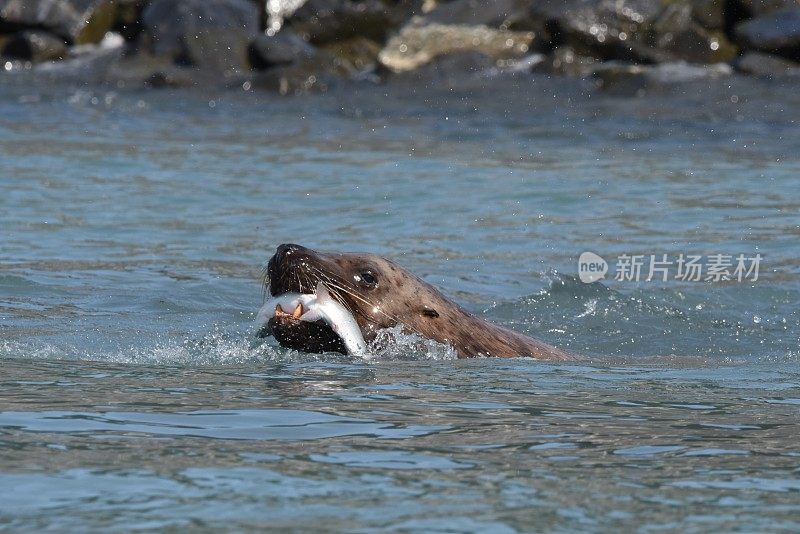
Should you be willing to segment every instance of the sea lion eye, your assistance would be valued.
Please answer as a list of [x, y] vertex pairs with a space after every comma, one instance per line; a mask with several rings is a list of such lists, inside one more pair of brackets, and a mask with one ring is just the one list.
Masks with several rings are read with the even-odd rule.
[[364, 271], [354, 277], [356, 281], [368, 286], [373, 287], [377, 286], [377, 279], [372, 273], [368, 271]]
[[439, 315], [437, 311], [431, 308], [426, 307], [422, 309], [422, 314], [429, 317], [439, 317]]

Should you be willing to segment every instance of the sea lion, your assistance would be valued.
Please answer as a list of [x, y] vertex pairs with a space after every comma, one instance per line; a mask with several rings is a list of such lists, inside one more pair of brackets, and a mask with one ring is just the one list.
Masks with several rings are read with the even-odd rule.
[[[453, 346], [460, 358], [484, 356], [503, 357], [529, 357], [545, 360], [574, 360], [572, 354], [510, 329], [491, 323], [468, 312], [430, 285], [391, 261], [373, 254], [355, 253], [323, 253], [294, 244], [281, 244], [269, 261], [264, 274], [265, 287], [272, 297], [290, 293], [310, 293], [322, 282], [332, 296], [351, 312], [367, 342], [374, 340], [380, 330], [401, 325], [404, 331]], [[281, 310], [279, 306], [259, 335], [273, 335], [282, 346], [308, 352], [347, 352], [343, 342], [324, 321], [308, 322], [298, 320], [301, 311]]]

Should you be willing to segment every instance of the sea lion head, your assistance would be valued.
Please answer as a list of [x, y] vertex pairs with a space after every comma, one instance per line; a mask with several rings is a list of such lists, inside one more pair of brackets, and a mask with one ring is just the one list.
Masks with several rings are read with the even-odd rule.
[[[351, 312], [365, 341], [373, 341], [380, 330], [400, 326], [403, 331], [452, 346], [460, 357], [487, 356], [511, 357], [522, 356], [553, 360], [571, 360], [574, 356], [567, 352], [520, 333], [476, 317], [445, 297], [438, 290], [388, 259], [373, 254], [320, 252], [293, 244], [283, 244], [278, 247], [265, 269], [264, 283], [271, 297], [276, 297], [288, 293], [313, 294], [320, 283], [326, 287], [331, 296]], [[343, 341], [324, 320], [310, 322], [301, 320], [302, 309], [282, 311], [279, 306], [260, 334], [272, 334], [281, 345], [306, 352], [348, 352]]]
[[[267, 290], [272, 297], [288, 293], [313, 293], [319, 281], [325, 285], [332, 296], [351, 312], [367, 341], [373, 340], [379, 330], [403, 324], [408, 330], [422, 334], [436, 326], [432, 324], [439, 316], [437, 309], [443, 306], [442, 297], [436, 289], [389, 260], [378, 255], [361, 253], [330, 253], [320, 252], [295, 244], [281, 244], [268, 262], [264, 279]], [[284, 346], [307, 352], [333, 351], [346, 353], [343, 343], [332, 329], [324, 321], [308, 322], [298, 320], [290, 314], [277, 314], [270, 319], [263, 334], [270, 333]]]

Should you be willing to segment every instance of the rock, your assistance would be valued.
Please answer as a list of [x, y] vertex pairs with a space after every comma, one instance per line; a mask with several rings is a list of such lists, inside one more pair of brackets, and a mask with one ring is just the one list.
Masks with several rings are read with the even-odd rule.
[[650, 89], [662, 88], [678, 84], [688, 84], [699, 81], [729, 76], [733, 72], [728, 64], [700, 65], [693, 65], [682, 62], [668, 63], [654, 66], [642, 65], [633, 65], [612, 61], [603, 63], [597, 65], [593, 77], [598, 80], [599, 86], [602, 90], [622, 95], [635, 95], [640, 96]]
[[67, 54], [67, 47], [65, 41], [59, 37], [42, 31], [26, 31], [15, 35], [8, 40], [3, 47], [0, 55], [12, 58], [35, 62], [36, 63], [46, 61], [63, 59]]
[[189, 64], [206, 70], [217, 71], [241, 71], [250, 69], [249, 56], [249, 47], [253, 36], [245, 32], [231, 29], [220, 32], [218, 29], [205, 28], [197, 30], [193, 38], [189, 38], [185, 43], [186, 55], [180, 59], [188, 59]]
[[[376, 43], [365, 38], [355, 38], [345, 41], [327, 44], [318, 49], [310, 48], [315, 53], [295, 55], [291, 63], [274, 64], [268, 69], [254, 75], [251, 85], [258, 89], [264, 89], [284, 95], [291, 95], [315, 92], [326, 92], [331, 86], [365, 80], [376, 82], [380, 80], [374, 73], [380, 46]], [[285, 28], [274, 37], [286, 31]]]
[[737, 48], [729, 44], [722, 33], [711, 34], [692, 18], [692, 5], [689, 0], [677, 0], [666, 2], [655, 0], [539, 0], [531, 5], [532, 16], [541, 20], [552, 36], [552, 45], [557, 46], [567, 45], [580, 54], [607, 60], [618, 60], [649, 63], [657, 63], [681, 60], [697, 62], [710, 62], [723, 61], [734, 57]]
[[800, 59], [800, 7], [796, 7], [773, 12], [739, 24], [735, 29], [735, 35], [743, 44], [745, 48], [768, 52], [774, 52], [795, 59]]
[[0, 0], [0, 27], [5, 26], [13, 30], [32, 29], [44, 29], [61, 37], [73, 44], [98, 43], [111, 28], [114, 22], [116, 9], [114, 0]]
[[783, 76], [800, 74], [800, 64], [796, 63], [774, 56], [757, 52], [747, 52], [737, 60], [734, 66], [740, 72], [758, 77], [769, 78], [778, 78]]
[[79, 83], [105, 83], [114, 78], [112, 73], [122, 58], [124, 49], [124, 40], [120, 35], [109, 32], [100, 43], [79, 45], [72, 47], [69, 51], [69, 55], [60, 61], [51, 61], [40, 63], [34, 66], [34, 71], [39, 75], [61, 80], [73, 80]]
[[534, 39], [534, 33], [492, 29], [482, 25], [475, 26], [459, 25], [423, 24], [412, 23], [402, 29], [399, 34], [391, 38], [379, 55], [380, 62], [392, 71], [399, 72], [415, 69], [439, 56], [462, 52], [474, 51], [494, 59], [504, 59], [521, 57], [527, 54]]
[[474, 77], [483, 75], [492, 69], [496, 68], [496, 60], [476, 50], [467, 50], [436, 57], [432, 61], [408, 74], [415, 78], [429, 80], [448, 80], [447, 85], [458, 85], [457, 81], [466, 77]]
[[290, 30], [286, 29], [271, 36], [263, 32], [250, 44], [250, 63], [254, 69], [264, 69], [279, 65], [284, 65], [312, 58], [317, 52], [316, 48], [308, 43]]
[[557, 47], [552, 53], [547, 64], [541, 66], [548, 67], [551, 72], [558, 74], [567, 75], [577, 77], [584, 77], [592, 74], [595, 72], [598, 61], [594, 58], [577, 54], [571, 47]]
[[597, 80], [598, 88], [605, 92], [621, 95], [640, 96], [644, 94], [647, 86], [647, 71], [653, 67], [648, 66], [633, 65], [616, 61], [609, 61], [597, 65], [597, 68], [592, 72], [592, 77]]
[[131, 42], [135, 40], [142, 31], [142, 14], [149, 0], [115, 0], [117, 7], [117, 12], [113, 30], [123, 36], [125, 40]]
[[692, 6], [688, 4], [675, 3], [666, 7], [651, 26], [652, 37], [645, 41], [646, 44], [670, 53], [675, 59], [695, 63], [717, 63], [731, 60], [736, 56], [738, 49], [727, 38], [722, 31], [709, 32], [692, 19]]
[[229, 80], [216, 74], [196, 69], [183, 68], [175, 65], [167, 56], [153, 56], [146, 54], [129, 54], [116, 63], [106, 78], [112, 81], [119, 87], [129, 87], [133, 88], [148, 87], [154, 88], [204, 86], [209, 87], [217, 87], [226, 85]]
[[623, 0], [619, 2], [608, 2], [601, 0], [542, 0], [531, 5], [532, 16], [542, 21], [550, 30], [554, 46], [569, 46], [582, 55], [588, 55], [603, 59], [616, 59], [651, 62], [668, 59], [667, 55], [662, 54], [641, 42], [639, 38], [645, 28], [652, 25], [662, 12], [662, 6], [658, 1], [636, 0]]
[[800, 3], [798, 0], [737, 0], [742, 9], [746, 11], [751, 17], [757, 17], [777, 11], [790, 8], [797, 8]]
[[540, 20], [531, 17], [529, 7], [531, 2], [527, 0], [455, 0], [440, 4], [423, 16], [424, 20], [429, 23], [455, 25], [482, 25], [505, 30], [532, 31], [542, 35], [546, 31]]
[[726, 23], [726, 0], [690, 0], [692, 18], [696, 21], [703, 27], [709, 30], [724, 31]]
[[334, 57], [324, 52], [319, 52], [313, 58], [288, 65], [271, 68], [255, 75], [252, 81], [252, 88], [263, 89], [283, 95], [296, 95], [315, 92], [325, 92], [332, 86], [349, 78], [349, 71], [337, 64]]
[[355, 76], [366, 71], [374, 71], [378, 63], [378, 57], [382, 47], [374, 41], [361, 37], [357, 37], [346, 41], [332, 43], [324, 46], [323, 49], [335, 57], [335, 62], [349, 71], [351, 75]]
[[509, 74], [530, 73], [541, 69], [541, 67], [547, 63], [547, 56], [541, 53], [535, 53], [519, 58], [496, 61], [496, 68], [490, 70], [490, 74]]
[[451, 98], [455, 92], [473, 94], [488, 87], [487, 78], [498, 75], [499, 71], [496, 65], [496, 60], [474, 50], [468, 50], [440, 56], [414, 70], [410, 70], [396, 73], [386, 79], [386, 85], [395, 88], [404, 88], [401, 92], [413, 95], [422, 93], [427, 99], [432, 92], [445, 91]]
[[246, 0], [154, 0], [142, 13], [142, 33], [139, 38], [142, 48], [156, 55], [168, 56], [178, 64], [192, 66], [213, 71], [243, 70], [249, 68], [248, 52], [249, 44], [259, 33], [259, 11], [255, 4]]
[[168, 88], [182, 88], [191, 87], [197, 85], [198, 81], [193, 72], [174, 67], [171, 67], [153, 72], [144, 82], [145, 86], [157, 89]]
[[318, 45], [347, 39], [358, 36], [381, 42], [385, 40], [390, 31], [398, 27], [409, 16], [403, 1], [385, 3], [380, 0], [362, 0], [357, 2], [349, 0], [309, 0], [298, 8], [286, 22], [286, 26], [291, 28], [309, 42]]
[[737, 46], [730, 42], [723, 32], [710, 33], [696, 24], [691, 24], [685, 30], [673, 33], [669, 32], [662, 35], [656, 42], [656, 46], [669, 53], [676, 59], [694, 63], [702, 63], [709, 64], [729, 61], [736, 57], [738, 50]]
[[[519, 76], [527, 77], [532, 73], [544, 70], [547, 63], [547, 56], [541, 53], [533, 53], [520, 58], [502, 59], [496, 60], [475, 52], [463, 52], [439, 57], [433, 63], [437, 70], [442, 70], [442, 65], [447, 66], [453, 65], [457, 67], [460, 63], [464, 64], [466, 72], [482, 78], [495, 78], [502, 77], [511, 78]], [[470, 55], [476, 59], [470, 60]]]
[[719, 63], [708, 65], [694, 65], [682, 62], [667, 63], [655, 66], [648, 70], [647, 75], [649, 80], [664, 84], [686, 83], [706, 79], [715, 79], [730, 76], [733, 71], [729, 64], [723, 63]]

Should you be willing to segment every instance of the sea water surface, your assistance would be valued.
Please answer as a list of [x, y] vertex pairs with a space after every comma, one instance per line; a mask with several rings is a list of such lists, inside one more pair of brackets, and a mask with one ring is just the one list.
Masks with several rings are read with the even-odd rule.
[[[248, 91], [138, 91], [103, 87], [0, 84], [0, 531], [294, 528], [304, 530], [495, 532], [540, 531], [797, 531], [800, 527], [800, 177], [799, 96], [790, 88], [734, 79], [637, 97], [600, 93], [580, 82], [540, 79], [497, 89], [421, 93], [404, 84], [290, 99]], [[253, 337], [254, 316], [263, 301], [260, 271], [277, 245], [287, 241], [322, 249], [367, 251], [386, 255], [423, 277], [474, 312], [582, 355], [580, 362], [554, 364], [521, 359], [458, 360], [444, 347], [404, 337], [369, 362], [340, 355], [303, 355]], [[601, 282], [586, 285], [577, 278], [577, 257], [586, 250], [612, 260], [622, 254], [762, 254], [758, 281], [616, 281], [613, 271]]]

